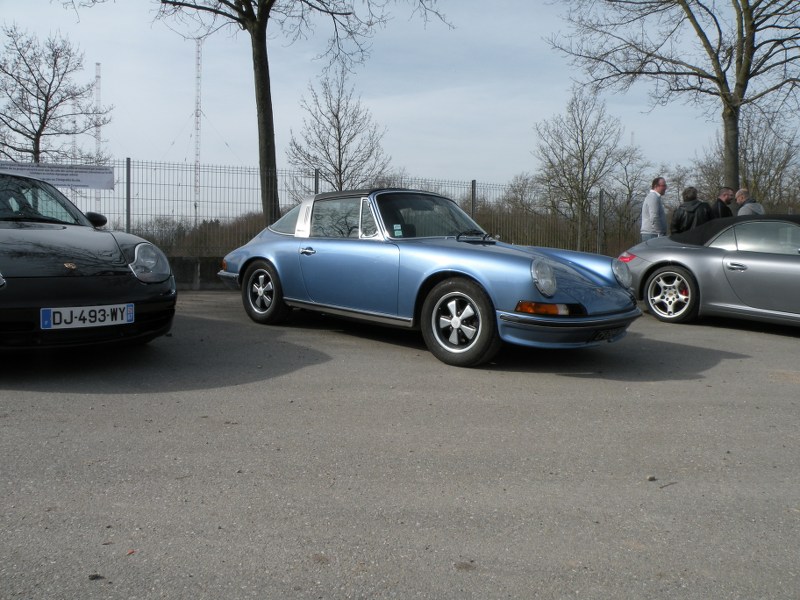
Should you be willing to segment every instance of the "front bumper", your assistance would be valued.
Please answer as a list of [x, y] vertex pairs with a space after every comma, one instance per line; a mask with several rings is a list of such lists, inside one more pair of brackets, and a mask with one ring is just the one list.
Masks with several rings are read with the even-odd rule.
[[[177, 297], [174, 277], [160, 284], [143, 284], [131, 276], [100, 276], [83, 278], [39, 278], [7, 279], [7, 285], [0, 292], [0, 349], [11, 349], [72, 347], [121, 343], [143, 343], [170, 332], [174, 317]], [[80, 328], [43, 330], [40, 326], [40, 309], [45, 307], [91, 306], [134, 303], [135, 322], [127, 324]]]
[[506, 342], [530, 347], [551, 348], [575, 348], [596, 346], [602, 343], [613, 342], [624, 337], [630, 324], [642, 314], [640, 309], [635, 306], [626, 312], [592, 317], [569, 318], [539, 317], [501, 311], [497, 311], [498, 331], [501, 338]]

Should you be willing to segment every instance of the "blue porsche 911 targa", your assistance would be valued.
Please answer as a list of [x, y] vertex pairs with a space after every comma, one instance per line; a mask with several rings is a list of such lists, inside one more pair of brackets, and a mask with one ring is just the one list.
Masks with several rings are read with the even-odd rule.
[[631, 277], [626, 264], [607, 256], [548, 248], [516, 246], [493, 239], [451, 200], [438, 194], [406, 189], [375, 189], [319, 194], [300, 203], [246, 244], [225, 256], [219, 276], [232, 288], [241, 290], [244, 308], [253, 321], [272, 325], [286, 320], [294, 307], [364, 320], [383, 325], [420, 329], [427, 347], [439, 360], [454, 366], [476, 366], [493, 358], [503, 342], [540, 348], [578, 348], [619, 340], [641, 313], [630, 289]]

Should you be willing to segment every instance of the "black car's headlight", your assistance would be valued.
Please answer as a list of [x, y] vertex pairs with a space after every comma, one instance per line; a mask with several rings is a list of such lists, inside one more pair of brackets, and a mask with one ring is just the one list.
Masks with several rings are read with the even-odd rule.
[[553, 296], [557, 290], [557, 283], [555, 273], [551, 265], [546, 260], [540, 259], [535, 259], [531, 265], [531, 276], [536, 286], [540, 293], [547, 297]]
[[163, 252], [151, 243], [139, 243], [135, 249], [135, 257], [133, 262], [129, 266], [136, 277], [141, 281], [147, 283], [156, 283], [164, 281], [169, 278], [171, 271], [167, 257]]
[[612, 260], [612, 270], [616, 279], [620, 284], [622, 286], [627, 289], [631, 288], [633, 279], [628, 265], [617, 258]]

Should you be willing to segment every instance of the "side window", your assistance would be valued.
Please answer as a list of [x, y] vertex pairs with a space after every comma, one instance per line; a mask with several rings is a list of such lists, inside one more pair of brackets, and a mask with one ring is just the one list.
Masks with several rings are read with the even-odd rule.
[[357, 238], [359, 229], [360, 205], [360, 198], [334, 198], [332, 199], [320, 200], [314, 203], [311, 219], [311, 237], [344, 238]]
[[792, 224], [772, 221], [773, 222], [753, 222], [743, 223], [736, 226], [736, 234], [739, 251], [779, 254], [789, 254], [796, 255], [800, 252], [798, 227]]
[[278, 233], [294, 235], [301, 206], [299, 204], [294, 207], [270, 226], [270, 229]]
[[373, 237], [377, 235], [377, 224], [368, 199], [364, 198], [361, 204], [361, 237], [368, 238]]
[[713, 248], [717, 248], [729, 251], [737, 251], [736, 237], [734, 233], [734, 229], [731, 227], [723, 232], [714, 239], [708, 246]]

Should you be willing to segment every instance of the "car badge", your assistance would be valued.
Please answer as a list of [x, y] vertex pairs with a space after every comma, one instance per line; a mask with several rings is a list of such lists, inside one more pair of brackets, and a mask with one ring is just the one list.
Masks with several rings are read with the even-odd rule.
[[64, 263], [64, 267], [68, 269], [69, 270], [75, 270], [77, 269], [77, 265], [75, 263], [67, 262], [69, 263]]

